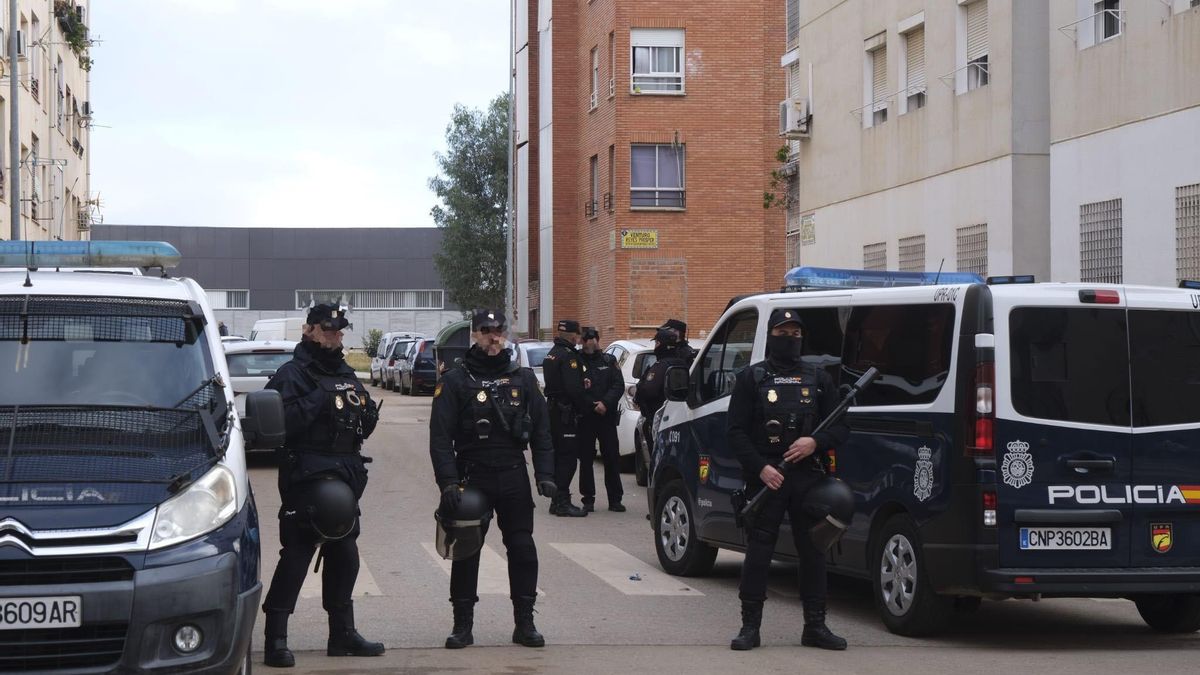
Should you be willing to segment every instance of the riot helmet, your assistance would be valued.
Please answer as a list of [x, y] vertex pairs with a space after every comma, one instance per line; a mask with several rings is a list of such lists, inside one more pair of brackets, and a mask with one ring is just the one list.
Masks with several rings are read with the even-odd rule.
[[435, 511], [436, 532], [435, 541], [437, 550], [442, 557], [453, 561], [469, 559], [482, 549], [487, 524], [492, 516], [492, 509], [486, 495], [477, 488], [467, 485], [458, 487], [460, 493], [457, 505], [452, 511], [441, 507]]
[[836, 478], [826, 476], [810, 488], [805, 496], [802, 506], [803, 513], [816, 523], [808, 530], [814, 545], [819, 551], [826, 551], [838, 541], [849, 525], [855, 509], [853, 493], [847, 484]]
[[336, 540], [344, 538], [354, 529], [358, 515], [357, 499], [351, 487], [345, 481], [333, 476], [329, 476], [310, 481], [305, 490], [305, 509], [311, 526], [322, 540]]

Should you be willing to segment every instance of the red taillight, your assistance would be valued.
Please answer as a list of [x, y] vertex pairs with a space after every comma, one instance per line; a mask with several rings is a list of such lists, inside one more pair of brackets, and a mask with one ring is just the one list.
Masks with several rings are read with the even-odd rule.
[[995, 492], [983, 492], [982, 499], [984, 509], [995, 509], [997, 505], [997, 497]]
[[393, 358], [394, 359], [389, 359], [388, 366], [389, 367], [394, 367], [395, 363], [395, 359]]
[[1114, 290], [1079, 290], [1079, 298], [1081, 302], [1092, 304], [1120, 304], [1120, 298], [1119, 292]]
[[1030, 584], [1035, 583], [1034, 577], [1024, 576], [1019, 577], [1015, 577], [1014, 582], [1018, 584]]
[[997, 496], [995, 492], [991, 491], [986, 491], [982, 493], [983, 519], [983, 525], [986, 527], [995, 527], [997, 524]]
[[973, 433], [973, 444], [967, 447], [967, 455], [972, 456], [991, 456], [993, 451], [995, 395], [994, 376], [994, 362], [990, 361], [977, 363], [975, 375], [975, 401]]

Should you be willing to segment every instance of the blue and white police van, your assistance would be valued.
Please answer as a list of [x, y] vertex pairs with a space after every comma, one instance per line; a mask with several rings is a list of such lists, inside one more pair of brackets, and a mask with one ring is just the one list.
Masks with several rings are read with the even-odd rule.
[[[251, 394], [246, 417], [239, 419], [215, 321], [204, 292], [193, 280], [167, 276], [181, 256], [170, 244], [147, 242], [46, 242], [0, 241], [0, 671], [70, 673], [249, 672], [251, 635], [261, 593], [259, 525], [245, 465], [245, 448], [278, 445], [282, 438], [282, 407], [277, 392]], [[141, 268], [157, 268], [162, 274], [141, 274]]]
[[[676, 575], [702, 575], [711, 568], [718, 548], [744, 550], [743, 532], [734, 523], [730, 494], [743, 487], [742, 472], [726, 439], [726, 414], [735, 373], [762, 358], [771, 310], [790, 307], [804, 319], [805, 359], [824, 368], [845, 386], [873, 366], [882, 376], [859, 395], [845, 417], [854, 433], [833, 454], [835, 474], [853, 487], [857, 508], [850, 527], [829, 555], [831, 571], [871, 580], [880, 616], [889, 629], [905, 636], [935, 633], [959, 607], [977, 605], [979, 598], [1129, 597], [1150, 627], [1164, 632], [1193, 632], [1200, 622], [1200, 290], [1102, 284], [1034, 283], [1031, 277], [979, 278], [972, 274], [878, 273], [798, 267], [787, 274], [787, 291], [734, 298], [712, 331], [688, 377], [677, 371], [658, 426], [648, 494], [656, 550], [663, 569]], [[776, 553], [781, 560], [797, 560], [790, 535], [782, 534]]]

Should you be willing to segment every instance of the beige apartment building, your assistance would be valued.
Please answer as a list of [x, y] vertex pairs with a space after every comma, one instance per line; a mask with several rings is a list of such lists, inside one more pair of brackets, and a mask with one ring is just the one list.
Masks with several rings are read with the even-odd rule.
[[1174, 285], [1178, 278], [1200, 278], [1200, 9], [1200, 0], [787, 0], [787, 47], [781, 61], [788, 81], [788, 99], [780, 104], [780, 132], [790, 147], [787, 246], [788, 264], [882, 269], [969, 271], [987, 275], [1031, 273], [1041, 280], [1091, 280]]
[[[11, 199], [21, 200], [21, 239], [59, 239], [68, 240], [87, 239], [95, 206], [90, 200], [89, 165], [91, 106], [90, 102], [88, 40], [89, 0], [18, 0], [18, 17], [9, 17], [7, 1], [0, 4], [0, 43], [4, 46], [0, 64], [0, 180], [0, 239], [9, 239]], [[18, 79], [19, 93], [16, 101], [19, 117], [20, 155], [15, 168], [9, 141], [11, 106], [8, 83], [14, 71]], [[15, 69], [8, 58], [8, 38], [13, 29], [17, 30], [19, 55]], [[12, 171], [20, 171], [20, 195], [12, 194]]]

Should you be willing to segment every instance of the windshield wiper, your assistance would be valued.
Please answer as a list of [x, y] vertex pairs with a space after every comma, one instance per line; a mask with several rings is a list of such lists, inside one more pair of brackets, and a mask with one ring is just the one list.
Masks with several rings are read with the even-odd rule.
[[172, 409], [178, 409], [179, 407], [205, 388], [209, 386], [215, 385], [223, 387], [224, 383], [220, 373], [217, 373], [202, 382], [194, 389], [185, 396], [178, 402], [172, 406]]

